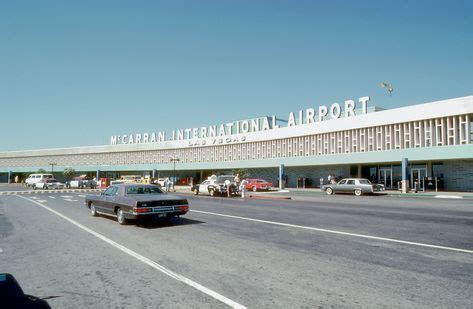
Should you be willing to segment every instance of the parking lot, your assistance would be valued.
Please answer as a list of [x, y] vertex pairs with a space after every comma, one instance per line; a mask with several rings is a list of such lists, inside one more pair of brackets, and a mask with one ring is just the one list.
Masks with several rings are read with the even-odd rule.
[[467, 201], [458, 200], [410, 199], [383, 198], [321, 195], [313, 201], [234, 199], [186, 195], [193, 211], [169, 224], [160, 222], [142, 225], [120, 226], [113, 217], [91, 217], [84, 203], [85, 192], [66, 193], [50, 191], [42, 193], [37, 193], [0, 196], [1, 270], [14, 274], [26, 293], [39, 297], [54, 297], [47, 300], [52, 308], [75, 307], [216, 307], [283, 308], [328, 306], [343, 307], [471, 307], [473, 287], [473, 241], [472, 220], [473, 208]]

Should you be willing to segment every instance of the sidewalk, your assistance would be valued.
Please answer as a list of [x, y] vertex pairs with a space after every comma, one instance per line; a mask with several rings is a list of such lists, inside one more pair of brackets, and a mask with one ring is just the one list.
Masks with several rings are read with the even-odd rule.
[[[417, 193], [411, 192], [404, 194], [397, 190], [387, 190], [378, 194], [384, 196], [396, 197], [403, 198], [436, 198], [459, 199], [473, 199], [473, 192], [453, 192], [449, 191], [431, 192], [419, 192]], [[282, 191], [275, 190], [271, 191], [262, 191], [254, 192], [248, 191], [248, 195], [253, 197], [276, 196], [286, 196], [291, 197], [301, 195], [309, 197], [310, 196], [325, 195], [326, 193], [318, 188], [309, 188], [305, 189], [293, 188], [287, 188]], [[187, 194], [192, 194], [191, 188], [188, 186], [175, 186], [176, 193]]]
[[[387, 196], [404, 197], [418, 197], [423, 198], [421, 197], [438, 198], [447, 198], [458, 199], [462, 198], [469, 199], [473, 199], [473, 192], [459, 192], [447, 191], [431, 192], [433, 191], [415, 193], [412, 191], [404, 194], [398, 190], [387, 190], [378, 194]], [[326, 193], [317, 188], [297, 189], [299, 188], [287, 188], [284, 190], [291, 192], [303, 194], [324, 194]]]

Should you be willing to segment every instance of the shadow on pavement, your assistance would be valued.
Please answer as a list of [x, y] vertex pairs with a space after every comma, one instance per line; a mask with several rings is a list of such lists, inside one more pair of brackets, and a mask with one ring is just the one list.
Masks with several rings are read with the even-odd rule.
[[169, 221], [165, 220], [148, 220], [140, 221], [136, 222], [136, 226], [149, 229], [163, 228], [175, 226], [181, 226], [206, 223], [205, 222], [191, 219], [184, 218], [180, 217], [182, 218], [173, 218], [173, 219]]
[[44, 299], [56, 298], [61, 296], [52, 296], [40, 298], [30, 295], [25, 294], [16, 280], [13, 275], [6, 273], [2, 273], [0, 276], [0, 308], [23, 308], [28, 309], [32, 308], [45, 309], [51, 308], [48, 303]]

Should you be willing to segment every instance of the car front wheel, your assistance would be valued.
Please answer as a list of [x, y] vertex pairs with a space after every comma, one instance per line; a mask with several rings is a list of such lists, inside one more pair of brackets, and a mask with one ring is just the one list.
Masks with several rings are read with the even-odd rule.
[[127, 223], [127, 219], [126, 219], [124, 214], [122, 210], [119, 208], [118, 207], [117, 214], [117, 220], [120, 225], [125, 225]]
[[212, 198], [215, 194], [215, 193], [214, 189], [210, 189], [209, 192], [210, 196], [212, 196]]
[[90, 211], [91, 215], [95, 217], [99, 215], [97, 213], [95, 207], [93, 203], [91, 203], [90, 206]]
[[360, 189], [355, 189], [354, 194], [357, 196], [361, 196], [362, 194], [362, 190]]
[[198, 195], [199, 193], [200, 192], [196, 189], [193, 191], [194, 195]]
[[326, 194], [331, 195], [333, 194], [333, 189], [331, 188], [327, 188], [326, 190]]
[[255, 186], [253, 186], [252, 190], [253, 192], [257, 192], [257, 187]]

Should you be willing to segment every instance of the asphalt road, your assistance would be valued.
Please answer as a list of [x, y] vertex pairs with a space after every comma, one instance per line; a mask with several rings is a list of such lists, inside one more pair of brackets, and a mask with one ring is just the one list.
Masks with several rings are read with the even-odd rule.
[[46, 299], [52, 308], [225, 308], [230, 305], [254, 308], [377, 308], [381, 307], [450, 308], [473, 308], [473, 206], [469, 200], [409, 199], [377, 197], [317, 196], [311, 202], [217, 198], [188, 196], [193, 211], [169, 225], [163, 223], [121, 226], [112, 218], [91, 216], [84, 205], [83, 194], [45, 192], [19, 196], [0, 196], [0, 272], [9, 272], [15, 276], [26, 293], [39, 297], [55, 297]]

